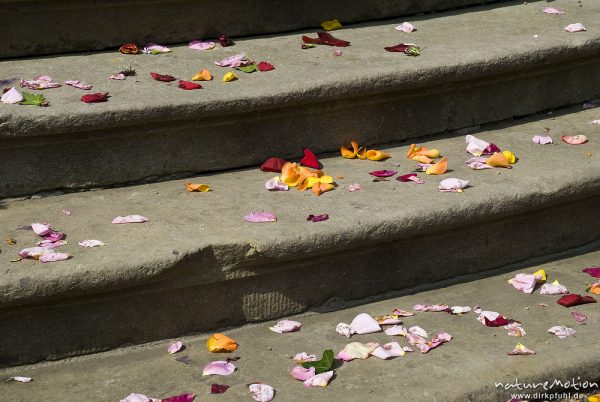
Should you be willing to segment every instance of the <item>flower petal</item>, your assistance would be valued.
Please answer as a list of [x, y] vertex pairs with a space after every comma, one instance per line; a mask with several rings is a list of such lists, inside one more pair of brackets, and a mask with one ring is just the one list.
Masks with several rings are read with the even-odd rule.
[[356, 316], [350, 324], [351, 329], [352, 333], [361, 334], [367, 334], [381, 331], [381, 328], [378, 322], [372, 317], [368, 314], [362, 313]]
[[371, 160], [372, 161], [378, 161], [390, 158], [391, 156], [390, 154], [385, 152], [374, 150], [368, 150], [365, 155], [367, 159]]
[[317, 183], [313, 185], [312, 190], [315, 195], [320, 196], [322, 193], [330, 191], [334, 189], [334, 185], [329, 183], [324, 183], [320, 182], [322, 183]]
[[274, 65], [265, 61], [262, 61], [257, 64], [258, 71], [265, 72], [271, 71], [275, 69]]
[[181, 341], [178, 341], [168, 346], [167, 350], [169, 354], [173, 354], [178, 352], [182, 349], [183, 345]]
[[571, 33], [576, 32], [586, 31], [586, 28], [580, 23], [572, 23], [574, 24], [570, 24], [565, 27], [564, 30]]
[[439, 161], [433, 165], [427, 168], [425, 171], [426, 174], [440, 175], [445, 173], [448, 167], [447, 160], [446, 156]]
[[318, 357], [314, 354], [308, 354], [305, 352], [300, 352], [302, 353], [298, 353], [292, 358], [296, 361], [295, 362], [300, 364], [300, 363], [312, 361], [319, 361]]
[[92, 88], [92, 85], [86, 84], [78, 80], [66, 80], [65, 83], [66, 84], [73, 87], [84, 90], [88, 90]]
[[269, 172], [282, 173], [282, 169], [283, 165], [287, 162], [284, 159], [280, 158], [269, 158], [260, 166], [260, 170], [262, 171]]
[[514, 288], [525, 293], [530, 294], [532, 293], [537, 283], [537, 278], [535, 275], [525, 274], [519, 273], [513, 278], [508, 281]]
[[323, 21], [325, 22], [321, 23], [321, 27], [326, 31], [336, 30], [342, 28], [342, 26], [338, 19], [334, 19], [329, 21]]
[[370, 355], [379, 345], [378, 343], [369, 343], [365, 344], [357, 342], [353, 342], [346, 345], [342, 351], [338, 353], [337, 359], [345, 361], [350, 361], [356, 359], [367, 359]]
[[536, 353], [532, 350], [528, 349], [527, 347], [520, 343], [518, 343], [512, 352], [508, 352], [508, 355], [532, 355]]
[[198, 184], [192, 183], [186, 183], [186, 190], [189, 192], [206, 192], [210, 191], [210, 189], [208, 185], [197, 183]]
[[568, 294], [561, 297], [557, 302], [557, 303], [566, 307], [570, 307], [590, 303], [596, 303], [596, 301], [593, 297], [589, 296], [581, 296], [577, 294]]
[[516, 163], [517, 158], [513, 152], [506, 150], [504, 151], [502, 151], [503, 156], [506, 158], [510, 165]]
[[324, 31], [317, 32], [318, 38], [311, 38], [305, 35], [302, 36], [302, 41], [305, 43], [324, 45], [334, 46], [339, 47], [346, 47], [350, 45], [350, 42], [338, 39], [334, 37], [330, 34]]
[[126, 44], [122, 45], [119, 49], [119, 52], [123, 54], [138, 54], [139, 52], [139, 50], [136, 44], [132, 43], [128, 43], [130, 44]]
[[357, 156], [358, 150], [359, 150], [359, 146], [357, 142], [355, 141], [351, 141], [351, 146], [353, 147], [353, 151], [348, 150], [345, 146], [341, 146], [341, 153], [342, 157], [349, 159], [352, 159]]
[[312, 214], [308, 216], [306, 220], [309, 221], [316, 222], [320, 222], [325, 221], [329, 219], [329, 214], [313, 215]]
[[187, 81], [181, 80], [179, 80], [178, 85], [179, 88], [186, 90], [202, 89], [203, 88], [202, 85], [195, 83]]
[[161, 399], [152, 398], [148, 397], [145, 395], [141, 394], [131, 393], [131, 394], [126, 397], [126, 398], [121, 400], [120, 402], [161, 402]]
[[406, 353], [400, 345], [396, 342], [391, 342], [378, 347], [370, 354], [376, 357], [384, 360], [396, 357], [404, 356]]
[[301, 366], [295, 366], [291, 371], [290, 373], [294, 379], [302, 381], [305, 381], [310, 378], [316, 376], [315, 367], [305, 368]]
[[238, 346], [236, 342], [232, 339], [223, 334], [219, 333], [216, 333], [211, 335], [207, 341], [207, 347], [209, 351], [214, 353], [223, 352], [232, 352], [236, 350]]
[[224, 384], [218, 384], [214, 383], [212, 384], [211, 385], [211, 394], [222, 394], [226, 392], [229, 388], [229, 386]]
[[95, 247], [101, 247], [106, 245], [101, 241], [99, 240], [84, 240], [78, 243], [78, 244], [83, 247], [90, 247], [88, 248]]
[[461, 192], [470, 185], [470, 181], [453, 178], [449, 178], [441, 181], [438, 187], [438, 191], [443, 192]]
[[587, 320], [587, 316], [584, 314], [574, 311], [571, 312], [571, 313], [573, 317], [577, 322], [582, 323], [586, 321]]
[[526, 335], [526, 332], [519, 322], [513, 322], [503, 327], [507, 330], [508, 335], [511, 336], [521, 337]]
[[275, 391], [271, 386], [263, 383], [255, 383], [249, 385], [249, 390], [253, 399], [259, 402], [268, 402], [274, 399]]
[[398, 172], [394, 170], [379, 170], [375, 171], [369, 172], [369, 174], [378, 177], [390, 177], [396, 174]]
[[195, 40], [190, 42], [189, 43], [189, 48], [195, 50], [199, 50], [203, 51], [207, 50], [211, 50], [215, 48], [215, 43], [210, 41]]
[[578, 145], [586, 143], [588, 140], [586, 136], [584, 135], [576, 135], [572, 136], [562, 136], [561, 139], [564, 142], [571, 145]]
[[108, 101], [109, 96], [110, 97], [108, 92], [104, 93], [96, 93], [84, 95], [81, 97], [81, 101], [85, 103], [97, 103], [104, 102]]
[[565, 326], [554, 326], [547, 330], [549, 332], [555, 335], [561, 339], [563, 339], [569, 336], [575, 335], [576, 331], [576, 330], [573, 329]]
[[540, 294], [548, 295], [565, 294], [569, 293], [569, 292], [565, 286], [558, 283], [558, 281], [553, 282], [555, 283], [547, 283], [543, 285], [542, 286], [540, 290]]
[[192, 81], [209, 81], [213, 78], [209, 70], [201, 70], [195, 74], [192, 78]]
[[553, 142], [552, 138], [548, 136], [544, 136], [536, 135], [532, 137], [532, 141], [537, 144], [541, 144], [543, 145], [548, 144], [552, 144]]
[[477, 157], [482, 155], [484, 152], [491, 144], [483, 140], [477, 138], [472, 135], [467, 135], [465, 138], [467, 146], [466, 151]]
[[238, 78], [233, 72], [229, 72], [225, 74], [222, 79], [224, 83], [225, 82], [230, 82], [238, 79]]
[[66, 253], [59, 253], [53, 252], [51, 253], [47, 253], [43, 255], [39, 258], [39, 261], [43, 263], [61, 261], [69, 259], [70, 255]]
[[407, 329], [404, 326], [400, 325], [396, 325], [394, 326], [386, 329], [385, 332], [386, 335], [395, 336], [399, 335], [402, 336], [406, 336], [408, 332], [407, 333]]
[[62, 85], [56, 82], [50, 77], [46, 75], [35, 76], [32, 80], [26, 80], [20, 79], [20, 87], [26, 87], [30, 89], [39, 90], [54, 88], [60, 87]]
[[413, 310], [417, 311], [426, 312], [446, 312], [450, 311], [448, 305], [442, 304], [417, 304], [413, 306]]
[[224, 67], [236, 67], [242, 65], [246, 62], [246, 57], [244, 53], [240, 53], [232, 56], [230, 56], [218, 62], [215, 62], [215, 64]]
[[196, 399], [196, 395], [191, 393], [185, 393], [187, 394], [183, 394], [162, 399], [161, 402], [192, 402]]
[[486, 326], [491, 327], [497, 327], [507, 325], [509, 324], [509, 321], [503, 316], [496, 312], [490, 311], [481, 311], [477, 319], [479, 321]]
[[267, 181], [265, 184], [266, 189], [270, 191], [287, 191], [289, 190], [289, 186], [283, 182], [281, 181], [279, 176], [277, 176]]
[[117, 217], [113, 219], [112, 223], [115, 224], [139, 223], [144, 223], [150, 221], [146, 217], [139, 215], [129, 215], [127, 216], [117, 216]]
[[152, 72], [150, 74], [154, 80], [155, 79], [156, 81], [167, 82], [171, 82], [176, 80], [176, 78], [170, 75], [165, 75]]
[[268, 212], [251, 212], [251, 213], [245, 216], [244, 218], [247, 222], [256, 223], [273, 222], [277, 221], [277, 217], [273, 214]]
[[396, 30], [401, 31], [406, 33], [410, 33], [417, 30], [415, 26], [408, 22], [404, 22], [399, 25], [395, 27]]
[[304, 155], [305, 156], [301, 159], [300, 164], [306, 166], [316, 169], [320, 169], [321, 166], [316, 156], [311, 150], [307, 148], [303, 148]]
[[9, 104], [15, 104], [20, 102], [24, 100], [23, 96], [18, 91], [16, 88], [12, 87], [1, 96], [0, 100], [2, 103]]
[[586, 268], [581, 271], [587, 273], [591, 276], [596, 278], [600, 278], [600, 267], [589, 267], [591, 268]]
[[203, 376], [212, 375], [224, 375], [224, 376], [232, 374], [236, 369], [235, 365], [229, 362], [225, 361], [215, 361], [206, 365], [203, 370]]
[[328, 371], [311, 377], [304, 381], [304, 386], [307, 387], [315, 387], [319, 386], [322, 387], [326, 387], [328, 384], [334, 373], [333, 370], [332, 371]]
[[302, 325], [300, 322], [289, 320], [283, 320], [278, 322], [273, 327], [269, 327], [270, 330], [274, 332], [282, 334], [283, 333], [294, 332], [299, 331]]
[[496, 153], [495, 153], [486, 160], [486, 164], [493, 167], [499, 167], [510, 168], [510, 164], [509, 162], [503, 154], [499, 152], [498, 152]]
[[543, 10], [543, 12], [547, 14], [551, 14], [560, 15], [565, 14], [565, 12], [553, 7], [545, 7]]

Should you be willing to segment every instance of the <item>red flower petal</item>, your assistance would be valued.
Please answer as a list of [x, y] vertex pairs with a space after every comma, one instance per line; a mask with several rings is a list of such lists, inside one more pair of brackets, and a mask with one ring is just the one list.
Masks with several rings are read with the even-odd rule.
[[368, 173], [370, 174], [377, 177], [390, 177], [396, 174], [398, 172], [394, 170], [377, 170], [379, 171], [375, 171]]
[[570, 307], [590, 303], [596, 303], [596, 301], [593, 297], [589, 296], [581, 296], [577, 294], [568, 294], [561, 297], [557, 302], [557, 303], [566, 307]]
[[135, 54], [139, 53], [139, 50], [136, 44], [132, 43], [128, 43], [130, 44], [125, 44], [120, 47], [119, 50], [122, 54]]
[[600, 267], [589, 267], [591, 268], [586, 268], [581, 271], [588, 273], [591, 276], [596, 278], [600, 278]]
[[109, 96], [108, 92], [106, 93], [96, 93], [84, 95], [81, 97], [81, 101], [85, 102], [86, 103], [92, 103], [105, 102], [107, 101]]
[[302, 158], [300, 162], [302, 165], [316, 169], [320, 169], [320, 164], [317, 158], [314, 153], [307, 148], [303, 148], [304, 153], [304, 157]]
[[260, 166], [260, 170], [262, 171], [269, 172], [281, 173], [282, 166], [287, 162], [284, 159], [280, 158], [269, 158]]
[[303, 42], [306, 43], [325, 45], [340, 47], [345, 47], [350, 45], [349, 41], [338, 39], [334, 37], [330, 34], [324, 31], [317, 32], [318, 38], [311, 38], [304, 35], [302, 37]]
[[185, 90], [191, 90], [204, 88], [199, 84], [187, 81], [181, 80], [180, 80], [178, 84], [178, 87]]
[[229, 388], [229, 386], [224, 384], [220, 385], [215, 383], [211, 385], [211, 394], [221, 394], [226, 392]]
[[218, 39], [222, 47], [226, 47], [234, 45], [234, 43], [227, 35], [223, 34], [218, 37]]
[[493, 320], [490, 320], [486, 317], [484, 317], [485, 325], [489, 327], [497, 327], [507, 325], [509, 324], [509, 322], [504, 316], [500, 315], [498, 317]]
[[302, 40], [304, 43], [321, 45], [324, 44], [322, 40], [319, 38], [311, 38], [305, 35], [303, 35], [302, 38]]
[[150, 74], [155, 80], [165, 82], [170, 82], [176, 80], [176, 78], [170, 75], [164, 75], [152, 72]]
[[410, 173], [408, 174], [402, 175], [398, 177], [397, 176], [397, 180], [402, 182], [406, 182], [413, 181], [409, 178], [411, 177], [415, 177], [418, 175], [415, 173]]
[[161, 400], [161, 402], [193, 402], [196, 397], [197, 396], [191, 393], [185, 393], [187, 394], [183, 394], [166, 398]]
[[483, 155], [493, 155], [494, 153], [498, 153], [502, 152], [500, 148], [496, 145], [492, 143], [483, 151]]
[[395, 46], [385, 47], [384, 48], [385, 50], [389, 52], [404, 52], [411, 46], [403, 43], [401, 43]]
[[276, 68], [271, 64], [267, 62], [263, 61], [257, 64], [258, 71], [259, 70], [263, 72], [270, 71]]

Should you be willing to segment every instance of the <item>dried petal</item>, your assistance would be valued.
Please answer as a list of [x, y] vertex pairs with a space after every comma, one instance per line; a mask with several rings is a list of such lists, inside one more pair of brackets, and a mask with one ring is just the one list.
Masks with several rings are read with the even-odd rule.
[[308, 379], [304, 381], [304, 386], [307, 387], [315, 387], [319, 386], [322, 387], [326, 387], [332, 377], [334, 372], [332, 371], [326, 371], [328, 372], [321, 373], [309, 378]]
[[245, 216], [244, 218], [247, 222], [256, 223], [273, 222], [277, 221], [277, 217], [274, 214], [266, 212], [251, 212], [251, 213]]
[[273, 327], [269, 327], [270, 330], [274, 332], [282, 334], [283, 333], [294, 332], [299, 331], [302, 325], [300, 322], [289, 320], [283, 320], [278, 322]]
[[543, 145], [548, 144], [552, 144], [553, 142], [551, 137], [547, 136], [543, 136], [535, 135], [534, 137], [533, 135], [532, 141], [537, 144], [541, 144]]
[[286, 183], [282, 182], [279, 176], [277, 176], [267, 181], [265, 184], [266, 189], [270, 191], [288, 191], [289, 187]]
[[106, 93], [96, 93], [84, 95], [81, 97], [81, 101], [85, 103], [97, 103], [104, 102], [108, 101], [109, 96], [110, 97], [108, 92]]
[[257, 64], [258, 71], [264, 72], [271, 71], [275, 69], [274, 65], [265, 61], [262, 61]]
[[584, 135], [576, 135], [572, 136], [562, 136], [561, 139], [564, 142], [571, 145], [578, 145], [586, 143], [588, 140], [586, 136]]
[[224, 384], [219, 384], [213, 383], [211, 386], [211, 394], [222, 394], [226, 392], [229, 388], [229, 386]]
[[78, 244], [83, 247], [96, 247], [105, 246], [105, 245], [102, 241], [98, 240], [84, 240], [78, 243]]
[[146, 217], [139, 215], [129, 215], [127, 216], [117, 216], [117, 217], [113, 219], [112, 223], [115, 224], [139, 223], [144, 223], [150, 221]]
[[330, 21], [323, 21], [325, 22], [321, 23], [321, 27], [326, 31], [341, 29], [342, 27], [341, 23], [336, 19], [334, 19]]
[[575, 335], [576, 331], [575, 329], [569, 328], [565, 326], [554, 326], [547, 330], [549, 332], [554, 334], [561, 339], [563, 339], [569, 336]]
[[163, 82], [171, 82], [176, 80], [176, 78], [170, 75], [165, 75], [152, 72], [150, 74], [155, 80]]
[[508, 352], [508, 355], [532, 355], [536, 353], [534, 351], [529, 349], [525, 346], [520, 343], [518, 343], [512, 352]]
[[581, 296], [577, 294], [568, 294], [561, 297], [557, 302], [557, 303], [566, 307], [570, 307], [590, 303], [596, 303], [596, 301], [593, 297], [589, 296]]
[[251, 395], [253, 399], [259, 402], [268, 402], [273, 399], [275, 394], [275, 390], [270, 386], [266, 384], [262, 383], [249, 384], [249, 390]]
[[216, 334], [211, 335], [207, 341], [207, 347], [209, 351], [214, 353], [223, 352], [232, 352], [236, 350], [238, 346], [237, 342], [223, 334], [219, 333], [214, 333]]
[[210, 191], [210, 187], [208, 185], [199, 183], [186, 183], [186, 190], [189, 192], [208, 192]]
[[201, 89], [203, 88], [202, 85], [188, 81], [180, 80], [178, 83], [178, 87], [185, 90], [190, 90]]
[[78, 80], [66, 80], [65, 83], [66, 84], [73, 87], [84, 90], [88, 90], [92, 88], [92, 85], [86, 84]]
[[138, 54], [139, 52], [139, 50], [136, 44], [132, 43], [128, 43], [130, 44], [126, 44], [122, 45], [119, 49], [119, 52], [123, 54]]
[[376, 170], [378, 171], [373, 171], [368, 173], [370, 174], [377, 177], [390, 177], [396, 174], [398, 172], [394, 170]]
[[206, 365], [203, 371], [203, 376], [212, 375], [224, 375], [224, 376], [232, 374], [236, 369], [235, 365], [229, 362], [225, 361], [215, 361]]

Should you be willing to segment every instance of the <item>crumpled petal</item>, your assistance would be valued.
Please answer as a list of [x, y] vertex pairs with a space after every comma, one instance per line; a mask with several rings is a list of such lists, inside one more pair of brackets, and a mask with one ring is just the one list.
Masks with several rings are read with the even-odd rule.
[[591, 276], [596, 278], [600, 278], [600, 267], [590, 267], [582, 270], [582, 272], [588, 273]]
[[225, 361], [215, 361], [206, 365], [203, 370], [203, 376], [212, 375], [224, 375], [224, 376], [232, 374], [236, 369], [235, 365], [229, 362]]
[[582, 323], [586, 321], [587, 320], [587, 316], [585, 314], [574, 311], [571, 312], [571, 313], [573, 317], [577, 322]]
[[127, 216], [117, 216], [117, 217], [113, 219], [112, 223], [115, 224], [139, 223], [144, 223], [150, 221], [146, 217], [139, 215], [129, 215]]
[[224, 83], [225, 82], [230, 82], [238, 79], [237, 75], [236, 74], [232, 72], [229, 72], [225, 74], [222, 79]]
[[305, 387], [315, 387], [319, 386], [322, 387], [326, 387], [328, 384], [334, 373], [333, 370], [332, 371], [328, 371], [314, 376], [307, 379], [303, 383]]
[[570, 24], [565, 27], [564, 30], [571, 33], [575, 32], [586, 31], [586, 28], [580, 23], [572, 23], [574, 24]]
[[262, 61], [257, 64], [258, 71], [265, 72], [271, 71], [275, 69], [274, 65], [265, 61]]
[[502, 152], [500, 148], [495, 144], [492, 143], [484, 150], [483, 155], [493, 155], [493, 154], [498, 152]]
[[578, 145], [586, 143], [588, 140], [586, 136], [584, 135], [578, 135], [570, 136], [566, 135], [561, 137], [561, 140], [566, 143], [572, 145]]
[[85, 103], [99, 103], [108, 101], [109, 96], [110, 97], [108, 92], [104, 93], [96, 93], [84, 95], [81, 97], [81, 101]]
[[[423, 146], [419, 146], [413, 143], [407, 152], [406, 159], [410, 159], [420, 161], [414, 158], [420, 156], [436, 159], [440, 157], [440, 151], [437, 149], [430, 149]], [[426, 160], [428, 161], [421, 161], [423, 163], [431, 163], [431, 159]]]
[[595, 294], [600, 295], [600, 282], [596, 282], [592, 284], [585, 290], [587, 291]]
[[470, 180], [463, 180], [455, 178], [449, 178], [440, 182], [440, 184], [438, 187], [438, 191], [443, 192], [463, 192], [463, 188], [464, 189], [469, 186]]
[[161, 402], [161, 399], [152, 398], [142, 394], [131, 393], [131, 394], [126, 397], [119, 402]]
[[532, 137], [532, 141], [537, 144], [545, 145], [548, 144], [552, 144], [553, 142], [552, 138], [548, 136], [544, 136], [536, 135]]
[[229, 386], [224, 384], [218, 384], [214, 383], [212, 384], [211, 385], [211, 394], [222, 394], [226, 392], [229, 388]]
[[320, 222], [325, 221], [329, 219], [329, 215], [327, 214], [315, 215], [311, 214], [305, 219], [308, 221], [316, 222]]
[[349, 185], [348, 189], [351, 193], [352, 192], [362, 191], [363, 189], [362, 185], [358, 184], [359, 183], [356, 183]]
[[417, 304], [413, 306], [413, 310], [417, 311], [426, 312], [446, 312], [450, 311], [448, 305], [442, 304], [427, 304], [425, 305], [421, 304]]
[[426, 330], [418, 326], [413, 326], [408, 329], [408, 332], [414, 335], [417, 335], [424, 338], [430, 337]]
[[323, 21], [325, 22], [321, 23], [321, 27], [326, 31], [336, 30], [342, 28], [342, 26], [338, 19], [334, 19], [329, 21]]
[[249, 390], [251, 395], [253, 399], [259, 402], [268, 402], [274, 399], [275, 391], [272, 386], [262, 383], [255, 383], [249, 385]]
[[379, 345], [378, 343], [369, 343], [365, 344], [357, 342], [353, 342], [346, 345], [342, 351], [338, 353], [337, 359], [345, 361], [350, 361], [356, 359], [367, 359], [370, 355]]
[[401, 175], [395, 179], [401, 182], [409, 182], [411, 181], [417, 184], [421, 184], [425, 183], [423, 180], [417, 177], [417, 174], [413, 173], [408, 173], [410, 174]]
[[346, 47], [350, 45], [350, 42], [335, 38], [330, 34], [324, 31], [317, 32], [318, 38], [311, 38], [305, 35], [302, 36], [302, 41], [305, 43], [311, 44], [326, 45], [340, 47]]
[[520, 343], [518, 343], [515, 347], [513, 351], [509, 352], [508, 351], [508, 355], [532, 355], [536, 353], [532, 350], [528, 349], [527, 347]]
[[384, 316], [379, 316], [375, 317], [375, 319], [378, 323], [380, 325], [393, 325], [402, 324], [402, 320], [396, 315], [382, 315]]
[[472, 310], [470, 306], [452, 306], [450, 309], [451, 313], [456, 315], [460, 315], [465, 314], [471, 311]]
[[15, 377], [10, 377], [4, 382], [9, 382], [14, 381], [24, 383], [28, 383], [33, 381], [31, 377], [17, 376], [13, 376]]
[[222, 34], [218, 36], [218, 39], [221, 46], [224, 47], [232, 46], [236, 43], [234, 41], [225, 34]]
[[165, 46], [152, 43], [146, 45], [145, 46], [142, 50], [142, 53], [146, 54], [150, 54], [154, 55], [163, 53], [172, 52], [169, 48]]
[[395, 336], [406, 336], [408, 332], [407, 333], [407, 329], [404, 326], [400, 325], [395, 325], [395, 326], [388, 328], [384, 331], [386, 335]]
[[84, 240], [78, 243], [78, 244], [83, 247], [98, 247], [105, 246], [105, 245], [102, 241], [98, 240]]
[[31, 226], [32, 230], [38, 235], [43, 236], [47, 234], [51, 231], [51, 228], [49, 224], [45, 223], [32, 223]]
[[314, 169], [318, 169], [320, 168], [320, 164], [316, 156], [311, 150], [307, 148], [303, 148], [304, 155], [305, 156], [301, 159], [300, 164]]
[[165, 82], [171, 82], [176, 80], [176, 78], [170, 75], [159, 74], [154, 72], [150, 72], [150, 74], [152, 77], [154, 79], [158, 81]]
[[247, 61], [245, 53], [241, 53], [227, 57], [220, 61], [213, 64], [215, 64], [222, 67], [237, 67], [243, 65], [247, 63]]
[[486, 164], [487, 164], [493, 167], [498, 167], [511, 168], [509, 162], [505, 156], [500, 152], [496, 152], [498, 153], [495, 153], [486, 160]]
[[70, 86], [80, 89], [84, 90], [88, 90], [92, 88], [92, 85], [86, 84], [78, 80], [67, 80], [63, 82]]
[[299, 331], [302, 325], [300, 322], [289, 320], [283, 320], [278, 322], [277, 323], [277, 324], [269, 328], [271, 331], [282, 334], [282, 333], [293, 332]]
[[359, 147], [358, 142], [354, 141], [351, 141], [351, 145], [353, 149], [352, 151], [351, 151], [344, 146], [341, 146], [340, 151], [341, 149], [341, 156], [348, 159], [352, 159], [356, 157], [358, 153], [359, 149]]
[[282, 169], [283, 165], [287, 162], [284, 159], [280, 158], [269, 158], [260, 166], [260, 170], [263, 171], [269, 172], [282, 173]]
[[521, 337], [526, 335], [526, 332], [519, 322], [513, 322], [503, 327], [507, 330], [508, 335], [511, 336]]
[[520, 273], [513, 278], [508, 281], [514, 288], [525, 293], [531, 294], [533, 291], [538, 281], [538, 276], [529, 274], [524, 274]]
[[316, 374], [315, 367], [305, 368], [301, 366], [295, 366], [291, 371], [290, 373], [294, 379], [302, 381], [306, 381], [306, 380], [315, 376]]
[[39, 258], [39, 261], [43, 263], [52, 262], [63, 261], [69, 259], [70, 255], [66, 253], [59, 253], [54, 252], [50, 253], [47, 253], [43, 255]]
[[549, 329], [548, 328], [548, 332], [554, 334], [561, 339], [563, 339], [569, 336], [575, 335], [576, 331], [576, 330], [573, 329], [565, 326], [554, 326]]
[[353, 334], [367, 334], [381, 331], [381, 328], [379, 324], [375, 319], [368, 314], [362, 313], [356, 316], [350, 324], [351, 329]]
[[509, 321], [505, 317], [500, 314], [496, 312], [490, 311], [480, 311], [480, 315], [476, 318], [484, 325], [490, 327], [496, 327], [508, 325]]
[[414, 316], [415, 314], [411, 312], [395, 308], [392, 312], [393, 315], [395, 315], [403, 317]]
[[507, 150], [503, 151], [502, 152], [503, 156], [504, 156], [509, 163], [510, 164], [515, 164], [517, 159], [516, 156], [513, 152]]
[[468, 152], [477, 157], [478, 157], [484, 154], [484, 152], [491, 144], [483, 140], [477, 138], [472, 135], [467, 135], [465, 138], [467, 146], [466, 148], [467, 152]]
[[189, 43], [189, 48], [193, 50], [202, 50], [202, 51], [214, 49], [216, 46], [214, 42], [210, 41], [195, 40], [190, 42]]
[[138, 54], [139, 52], [139, 50], [136, 44], [134, 43], [128, 43], [130, 44], [126, 44], [122, 45], [119, 49], [119, 52], [123, 54]]
[[289, 186], [285, 183], [281, 181], [279, 176], [277, 176], [267, 181], [265, 184], [266, 189], [270, 191], [287, 191], [289, 190]]
[[300, 352], [302, 353], [298, 353], [292, 358], [294, 359], [296, 363], [300, 363], [314, 361], [319, 361], [318, 357], [314, 354], [308, 354], [305, 352]]
[[199, 183], [186, 183], [186, 190], [189, 192], [208, 192], [210, 191], [210, 187], [208, 185]]
[[179, 88], [186, 90], [190, 90], [201, 89], [203, 88], [202, 85], [195, 83], [183, 80], [179, 80], [178, 85]]
[[181, 341], [178, 341], [168, 346], [167, 350], [169, 354], [173, 354], [178, 352], [182, 349], [183, 345]]
[[41, 247], [54, 248], [60, 247], [67, 244], [68, 243], [64, 240], [48, 240], [44, 239], [46, 240], [39, 241], [36, 245]]
[[322, 193], [330, 191], [334, 189], [334, 185], [329, 183], [328, 183], [318, 182], [320, 183], [315, 183], [312, 187], [312, 191], [315, 195], [320, 196]]
[[344, 337], [350, 338], [352, 334], [352, 329], [349, 324], [343, 323], [339, 323], [336, 327], [336, 332], [341, 335], [346, 336]]
[[244, 219], [248, 222], [254, 223], [275, 222], [277, 221], [277, 217], [273, 214], [268, 212], [251, 212], [251, 213], [245, 216]]
[[39, 90], [54, 88], [60, 87], [62, 85], [56, 82], [50, 77], [46, 75], [42, 75], [33, 78], [32, 80], [26, 80], [20, 79], [20, 87], [26, 87], [30, 89]]
[[391, 156], [389, 153], [381, 151], [371, 149], [366, 152], [366, 158], [372, 161], [378, 161], [390, 158]]
[[415, 26], [408, 22], [404, 22], [399, 25], [395, 27], [396, 30], [401, 31], [406, 33], [410, 33], [417, 30]]
[[213, 78], [209, 70], [201, 70], [195, 74], [192, 78], [192, 81], [209, 81]]
[[13, 87], [12, 87], [2, 95], [0, 99], [1, 102], [7, 104], [15, 104], [20, 102], [24, 100], [23, 96], [19, 93], [17, 89]]
[[561, 297], [557, 302], [557, 303], [566, 307], [570, 307], [590, 303], [596, 303], [596, 301], [593, 297], [589, 296], [583, 296], [576, 294], [568, 294]]
[[565, 14], [565, 12], [553, 7], [545, 7], [543, 10], [543, 12], [547, 14], [551, 14], [560, 15]]
[[51, 253], [55, 252], [51, 249], [53, 248], [45, 247], [29, 247], [31, 248], [26, 248], [22, 250], [18, 253], [21, 258], [31, 258], [38, 259], [44, 255], [50, 253]]
[[219, 333], [216, 333], [211, 335], [207, 341], [207, 347], [210, 352], [216, 353], [221, 352], [232, 352], [236, 350], [238, 346], [237, 342], [223, 334]]
[[446, 156], [442, 158], [442, 159], [433, 165], [427, 168], [425, 171], [426, 174], [440, 175], [445, 173], [448, 167], [447, 160]]
[[165, 398], [162, 399], [161, 402], [192, 402], [196, 399], [196, 395], [191, 393], [185, 393], [187, 394], [176, 395], [178, 396], [173, 396]]
[[542, 286], [540, 290], [540, 294], [548, 295], [565, 294], [569, 293], [569, 292], [565, 286], [560, 284], [558, 281], [556, 281], [552, 283], [547, 283], [543, 285]]
[[390, 177], [396, 174], [398, 172], [394, 170], [379, 170], [375, 171], [369, 172], [369, 174], [378, 177]]
[[425, 338], [410, 332], [407, 334], [407, 338], [410, 344], [418, 347], [421, 353], [426, 353], [431, 350], [446, 342], [449, 342], [452, 338], [452, 336], [445, 332], [439, 333], [434, 336], [431, 341], [427, 341]]
[[492, 169], [492, 166], [486, 164], [487, 158], [483, 157], [473, 157], [464, 162], [470, 168], [476, 170], [488, 169]]
[[109, 78], [109, 80], [125, 80], [126, 78], [126, 76], [122, 73], [118, 73], [116, 74], [112, 74]]

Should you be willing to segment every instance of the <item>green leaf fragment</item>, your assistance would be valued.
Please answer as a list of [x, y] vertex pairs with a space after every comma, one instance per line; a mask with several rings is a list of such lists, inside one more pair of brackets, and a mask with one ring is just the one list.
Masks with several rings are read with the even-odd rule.
[[27, 92], [22, 92], [22, 97], [23, 95], [24, 100], [20, 102], [19, 103], [23, 105], [44, 106], [45, 106], [49, 105], [45, 98], [42, 94], [35, 95]]
[[334, 360], [334, 354], [332, 350], [329, 349], [324, 351], [321, 360], [309, 362], [303, 362], [302, 365], [305, 368], [315, 367], [315, 370], [317, 374], [323, 373], [331, 370]]
[[421, 53], [422, 48], [417, 46], [411, 46], [406, 49], [405, 54], [409, 56], [413, 56], [415, 57], [420, 55]]
[[238, 66], [237, 69], [246, 73], [251, 73], [257, 71], [257, 65], [254, 63], [253, 63], [246, 66]]

